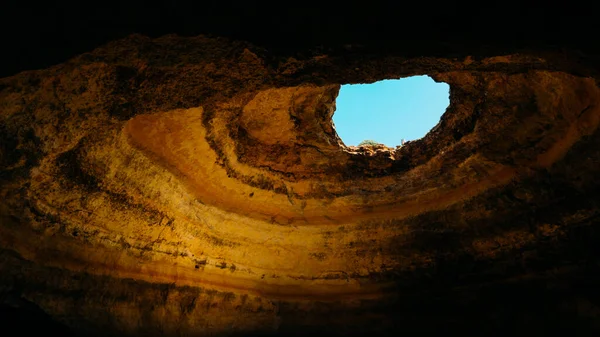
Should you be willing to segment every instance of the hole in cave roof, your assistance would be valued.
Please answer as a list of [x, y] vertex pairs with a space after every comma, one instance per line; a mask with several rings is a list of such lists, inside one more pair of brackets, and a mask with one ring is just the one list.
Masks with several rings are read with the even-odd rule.
[[391, 147], [402, 144], [403, 140], [408, 141], [419, 139], [426, 135], [439, 121], [449, 104], [449, 85], [445, 83], [437, 83], [431, 77], [424, 75], [391, 80], [384, 80], [369, 84], [356, 84], [342, 85], [336, 101], [336, 110], [333, 119], [338, 135], [347, 146], [356, 146], [362, 143], [372, 141]]

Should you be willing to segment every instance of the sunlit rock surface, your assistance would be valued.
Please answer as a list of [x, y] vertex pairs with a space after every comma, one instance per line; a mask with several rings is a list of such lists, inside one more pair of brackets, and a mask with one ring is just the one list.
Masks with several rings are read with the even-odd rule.
[[[598, 238], [600, 167], [600, 91], [595, 78], [550, 55], [518, 54], [476, 59], [379, 57], [366, 59], [323, 55], [302, 59], [267, 60], [265, 51], [246, 43], [222, 39], [130, 36], [46, 70], [26, 72], [0, 80], [0, 289], [4, 305], [15, 307], [32, 306], [76, 333], [164, 336], [276, 333], [287, 335], [317, 332], [342, 335], [427, 330], [461, 325], [460, 317], [467, 314], [493, 332], [507, 320], [540, 322], [559, 314], [587, 329], [599, 329], [600, 307], [583, 294], [562, 296], [587, 275]], [[347, 149], [336, 134], [332, 119], [340, 84], [369, 82], [425, 74], [450, 85], [450, 106], [437, 126], [423, 138], [394, 149]], [[509, 301], [519, 301], [514, 309], [506, 309]], [[423, 326], [434, 315], [437, 323]], [[584, 282], [578, 289], [594, 288]], [[541, 291], [557, 288], [549, 295]]]

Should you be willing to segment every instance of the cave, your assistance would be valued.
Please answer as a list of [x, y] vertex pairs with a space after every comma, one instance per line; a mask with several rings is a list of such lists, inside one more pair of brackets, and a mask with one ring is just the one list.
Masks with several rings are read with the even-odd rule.
[[[37, 17], [6, 41], [10, 57], [0, 68], [0, 334], [6, 336], [41, 333], [71, 336], [383, 336], [435, 334], [497, 335], [600, 334], [600, 193], [600, 72], [600, 50], [580, 32], [593, 31], [593, 16], [576, 8], [501, 4], [485, 10], [452, 6], [420, 9], [428, 16], [412, 18], [401, 5], [367, 4], [360, 8], [329, 9], [307, 1], [289, 11], [265, 5], [222, 2], [194, 6], [177, 3], [160, 7], [104, 4], [91, 13], [65, 5], [35, 7]], [[346, 147], [331, 122], [341, 84], [367, 83], [423, 75], [450, 85], [450, 104], [436, 126], [423, 137], [399, 146]], [[1, 15], [5, 30], [33, 15], [28, 9], [11, 3]], [[444, 31], [436, 34], [410, 28], [417, 24]], [[108, 16], [113, 26], [102, 26]]]

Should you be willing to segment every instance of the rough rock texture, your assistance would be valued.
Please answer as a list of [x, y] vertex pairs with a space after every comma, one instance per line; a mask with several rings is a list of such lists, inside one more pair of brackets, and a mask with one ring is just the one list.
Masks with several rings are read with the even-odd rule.
[[[523, 53], [481, 58], [404, 57], [392, 55], [320, 55], [302, 58], [272, 59], [267, 51], [246, 43], [216, 38], [168, 36], [154, 40], [136, 35], [107, 45], [45, 70], [26, 72], [0, 80], [0, 299], [5, 307], [42, 311], [73, 333], [91, 335], [195, 336], [257, 333], [355, 335], [456, 330], [470, 333], [556, 332], [600, 332], [600, 299], [597, 255], [600, 175], [600, 93], [597, 70], [550, 53]], [[424, 74], [449, 84], [451, 104], [438, 125], [425, 137], [394, 150], [361, 151], [343, 146], [332, 122], [337, 92], [341, 83], [363, 83]]]

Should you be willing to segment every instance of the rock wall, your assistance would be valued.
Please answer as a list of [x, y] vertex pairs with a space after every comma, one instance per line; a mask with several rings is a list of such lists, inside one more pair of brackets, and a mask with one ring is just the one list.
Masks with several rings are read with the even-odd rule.
[[[267, 51], [245, 43], [216, 38], [168, 36], [154, 40], [133, 35], [46, 70], [26, 72], [0, 80], [0, 298], [16, 298], [36, 306], [77, 334], [168, 336], [264, 333], [299, 334], [318, 332], [343, 335], [435, 330], [461, 326], [459, 314], [482, 315], [474, 331], [500, 330], [512, 316], [544, 321], [559, 311], [585, 329], [599, 329], [599, 307], [587, 296], [570, 294], [566, 301], [561, 291], [594, 288], [598, 206], [600, 93], [593, 69], [582, 68], [555, 55], [527, 53], [483, 58], [456, 58], [346, 55], [272, 59]], [[369, 82], [424, 74], [450, 84], [450, 105], [437, 126], [423, 138], [396, 149], [363, 151], [346, 147], [335, 132], [332, 117], [340, 84]], [[518, 310], [503, 309], [508, 301], [520, 301]], [[431, 315], [438, 317], [435, 324], [427, 324]], [[553, 309], [540, 314], [538, 307]]]

